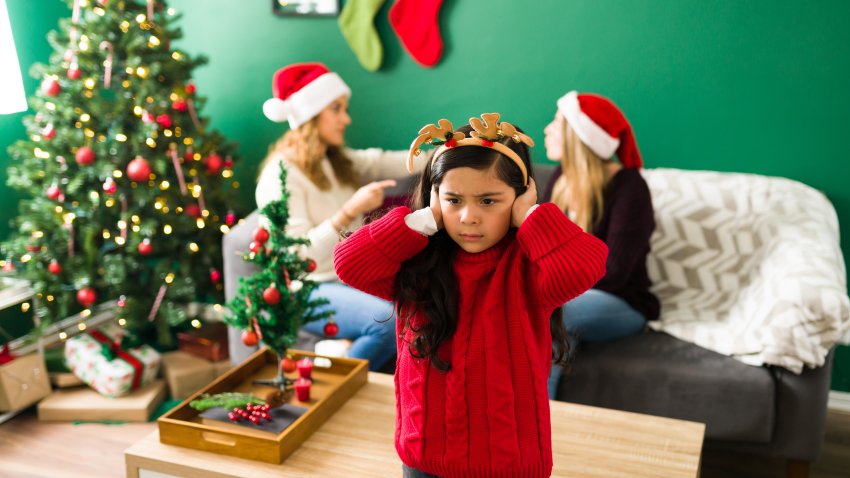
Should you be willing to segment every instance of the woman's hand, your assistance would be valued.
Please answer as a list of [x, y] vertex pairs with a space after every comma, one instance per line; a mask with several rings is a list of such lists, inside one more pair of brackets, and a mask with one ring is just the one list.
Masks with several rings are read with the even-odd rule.
[[431, 210], [437, 225], [437, 229], [439, 230], [443, 228], [442, 213], [438, 190], [438, 186], [434, 186], [431, 192], [430, 199], [430, 208]]
[[385, 195], [384, 190], [387, 188], [396, 186], [396, 180], [391, 180], [376, 181], [365, 185], [358, 189], [352, 197], [347, 201], [343, 207], [343, 213], [353, 219], [357, 216], [375, 209], [382, 205], [384, 200]]
[[537, 204], [537, 191], [535, 181], [531, 178], [529, 178], [529, 183], [526, 192], [516, 198], [512, 207], [512, 225], [519, 228], [524, 221], [528, 213], [530, 208]]

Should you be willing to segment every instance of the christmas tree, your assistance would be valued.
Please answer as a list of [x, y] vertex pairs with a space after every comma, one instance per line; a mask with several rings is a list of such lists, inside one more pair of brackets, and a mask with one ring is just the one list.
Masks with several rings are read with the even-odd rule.
[[43, 82], [29, 102], [36, 115], [23, 119], [29, 136], [10, 147], [9, 185], [31, 196], [21, 202], [16, 234], [3, 245], [4, 270], [17, 269], [19, 274], [31, 281], [39, 299], [36, 313], [43, 327], [81, 309], [110, 300], [118, 301], [116, 320], [137, 340], [168, 348], [174, 345], [172, 329], [188, 320], [185, 305], [194, 301], [218, 301], [222, 298], [221, 273], [221, 237], [237, 219], [227, 200], [239, 183], [233, 182], [233, 146], [208, 127], [208, 121], [197, 114], [205, 101], [191, 81], [192, 70], [207, 61], [171, 47], [171, 43], [183, 35], [175, 25], [180, 17], [160, 0], [66, 0], [74, 13], [47, 36], [54, 50], [48, 65], [35, 64], [30, 73]]
[[[277, 354], [280, 365], [274, 384], [282, 388], [286, 385], [282, 371], [292, 371], [296, 367], [285, 352], [296, 343], [298, 330], [304, 323], [329, 317], [333, 314], [331, 310], [319, 310], [320, 306], [328, 304], [327, 299], [310, 297], [318, 285], [306, 276], [316, 268], [315, 262], [298, 254], [299, 246], [308, 245], [309, 239], [289, 237], [285, 231], [289, 219], [288, 205], [289, 194], [284, 187], [281, 198], [266, 205], [261, 212], [269, 221], [269, 229], [261, 226], [254, 231], [253, 240], [248, 246], [249, 251], [242, 259], [258, 264], [260, 272], [246, 278], [241, 278], [237, 294], [228, 305], [229, 312], [224, 321], [235, 327], [243, 330], [242, 339], [247, 346], [255, 346], [260, 339]], [[324, 327], [325, 336], [332, 337], [338, 333], [338, 327], [331, 319]], [[281, 184], [286, 185], [286, 168], [281, 168]]]

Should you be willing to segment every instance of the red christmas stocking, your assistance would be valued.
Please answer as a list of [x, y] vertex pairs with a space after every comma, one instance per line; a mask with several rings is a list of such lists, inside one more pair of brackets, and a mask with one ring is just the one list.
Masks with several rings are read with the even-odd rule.
[[440, 60], [443, 49], [443, 45], [438, 23], [438, 13], [444, 0], [396, 0], [389, 12], [390, 23], [407, 51], [415, 61], [426, 67], [432, 67]]

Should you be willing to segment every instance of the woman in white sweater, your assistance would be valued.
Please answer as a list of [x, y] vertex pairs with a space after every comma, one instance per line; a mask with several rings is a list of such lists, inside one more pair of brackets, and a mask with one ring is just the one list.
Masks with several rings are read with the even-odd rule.
[[[380, 206], [384, 200], [384, 190], [395, 185], [393, 178], [406, 176], [406, 151], [386, 152], [379, 149], [353, 150], [344, 147], [344, 133], [351, 120], [348, 114], [350, 90], [340, 77], [319, 63], [292, 64], [277, 71], [273, 80], [273, 98], [264, 103], [264, 112], [272, 121], [289, 122], [290, 130], [272, 146], [262, 165], [256, 192], [257, 209], [281, 197], [280, 167], [287, 167], [287, 189], [289, 193], [289, 214], [288, 235], [307, 237], [312, 243], [302, 252], [317, 263], [309, 279], [321, 282], [315, 293], [329, 300], [339, 330], [337, 338], [343, 340], [330, 344], [346, 350], [349, 357], [369, 359], [370, 370], [380, 369], [395, 353], [395, 321], [392, 304], [344, 285], [338, 279], [333, 267], [333, 250], [343, 230], [354, 230], [363, 224], [363, 214]], [[317, 321], [305, 324], [304, 329], [321, 336], [326, 321]]]

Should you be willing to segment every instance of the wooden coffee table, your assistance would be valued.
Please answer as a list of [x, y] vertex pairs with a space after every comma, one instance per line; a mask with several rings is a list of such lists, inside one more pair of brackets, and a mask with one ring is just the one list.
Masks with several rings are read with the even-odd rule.
[[[159, 443], [158, 430], [125, 450], [127, 478], [162, 478], [174, 476], [194, 478], [267, 477], [401, 477], [401, 464], [393, 445], [395, 413], [393, 382], [392, 376], [370, 372], [368, 382], [296, 451], [279, 466]], [[703, 424], [560, 402], [551, 402], [554, 467], [552, 477], [698, 477], [704, 430]]]

